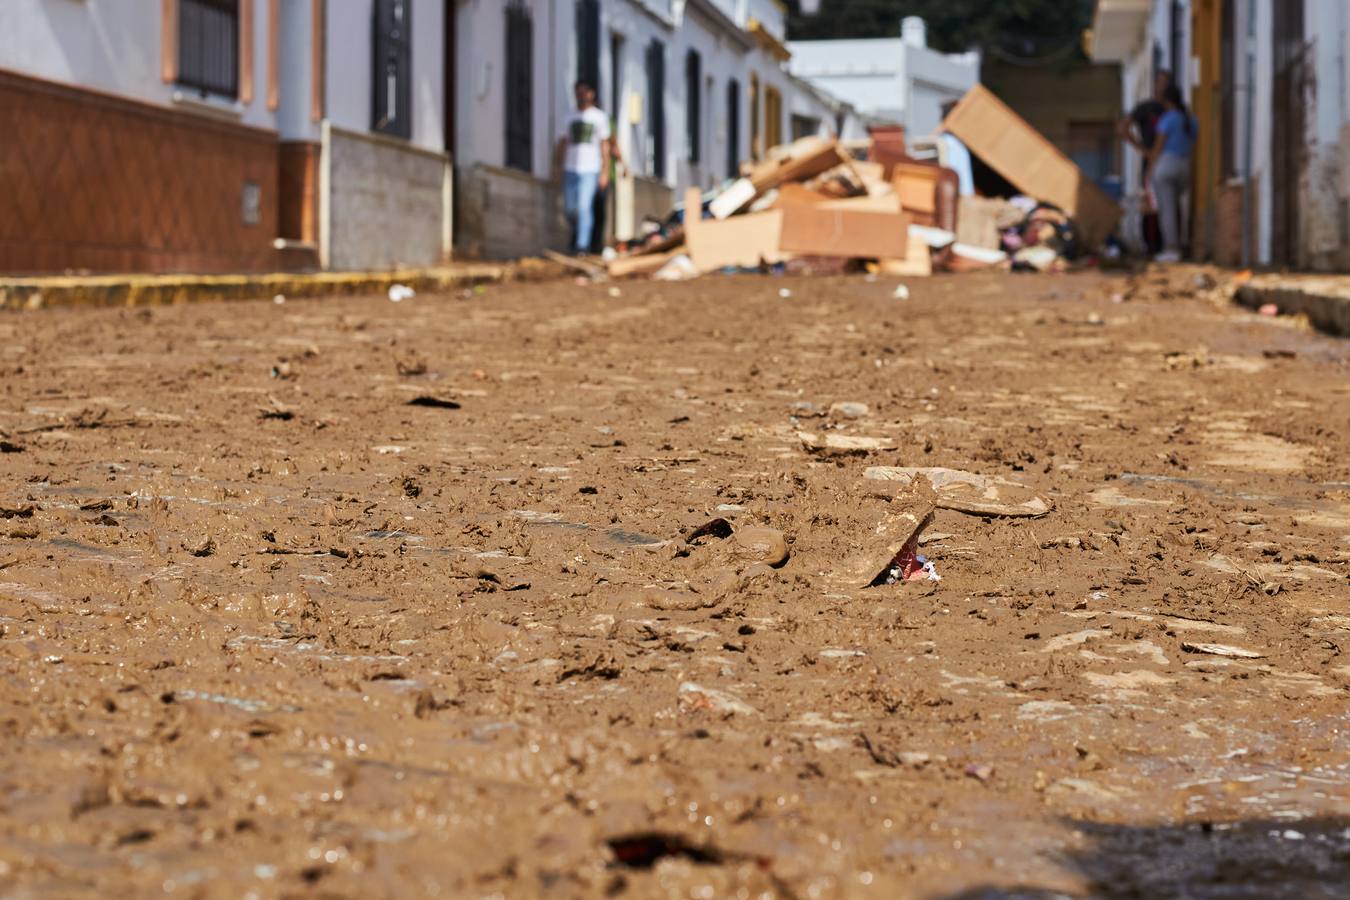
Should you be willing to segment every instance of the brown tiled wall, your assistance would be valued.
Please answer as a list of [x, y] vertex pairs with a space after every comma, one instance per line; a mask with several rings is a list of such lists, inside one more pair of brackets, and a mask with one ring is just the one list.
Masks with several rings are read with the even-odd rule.
[[280, 144], [279, 163], [280, 236], [292, 240], [313, 244], [318, 242], [318, 171], [322, 148], [318, 143], [287, 141]]
[[[198, 272], [253, 271], [275, 268], [278, 256], [271, 243], [278, 234], [278, 141], [273, 133], [0, 72], [0, 272], [11, 274], [73, 271], [122, 272]], [[243, 223], [242, 195], [247, 181], [261, 188], [258, 224]]]

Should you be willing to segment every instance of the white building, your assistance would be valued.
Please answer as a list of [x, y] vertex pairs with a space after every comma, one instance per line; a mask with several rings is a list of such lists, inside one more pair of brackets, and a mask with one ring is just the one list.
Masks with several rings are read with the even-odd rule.
[[941, 121], [943, 105], [958, 99], [980, 80], [980, 57], [978, 53], [944, 54], [927, 47], [925, 22], [916, 16], [904, 19], [901, 37], [848, 40], [795, 41], [789, 45], [792, 55], [791, 71], [846, 102], [873, 122], [903, 125], [911, 138], [932, 134]]
[[616, 185], [612, 229], [621, 239], [633, 236], [646, 216], [665, 216], [685, 186], [711, 187], [734, 175], [743, 161], [792, 136], [852, 128], [849, 108], [788, 74], [785, 13], [775, 0], [0, 0], [0, 194], [12, 199], [0, 225], [0, 270], [11, 272], [94, 271], [235, 271], [315, 267], [345, 269], [434, 264], [448, 258], [456, 232], [469, 253], [504, 258], [562, 246], [567, 237], [551, 172], [553, 151], [579, 76], [596, 83], [627, 166]]
[[458, 200], [457, 243], [470, 255], [508, 258], [567, 243], [559, 190], [552, 180], [553, 148], [572, 105], [572, 85], [580, 78], [596, 84], [600, 106], [612, 115], [616, 147], [627, 164], [614, 185], [613, 234], [620, 240], [634, 237], [645, 217], [664, 217], [686, 186], [708, 188], [736, 175], [742, 162], [801, 132], [832, 133], [852, 126], [851, 109], [819, 90], [809, 89], [787, 72], [786, 15], [776, 0], [457, 0], [455, 104], [460, 120], [454, 147]]
[[286, 266], [367, 267], [436, 263], [449, 253], [449, 172], [445, 146], [444, 42], [447, 0], [7, 0], [0, 4], [0, 155], [0, 192], [15, 199], [0, 242], [0, 269], [10, 272], [80, 270], [114, 271], [255, 270]]
[[[1350, 4], [1336, 0], [1099, 0], [1088, 47], [1095, 60], [1121, 62], [1125, 109], [1150, 96], [1153, 73], [1162, 68], [1173, 72], [1199, 122], [1198, 140], [1193, 165], [1193, 254], [1223, 262], [1342, 269], [1350, 266], [1350, 68], [1344, 64], [1350, 49]], [[1127, 192], [1142, 189], [1139, 157], [1131, 151], [1125, 174]]]

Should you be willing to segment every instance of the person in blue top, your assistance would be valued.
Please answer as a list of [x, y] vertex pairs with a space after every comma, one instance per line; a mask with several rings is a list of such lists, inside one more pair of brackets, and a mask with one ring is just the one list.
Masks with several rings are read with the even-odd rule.
[[1191, 159], [1197, 128], [1194, 117], [1188, 112], [1179, 88], [1174, 84], [1168, 86], [1163, 96], [1164, 113], [1158, 121], [1155, 141], [1150, 153], [1150, 170], [1158, 207], [1165, 249], [1154, 258], [1160, 262], [1178, 262], [1181, 257], [1181, 203], [1190, 181]]

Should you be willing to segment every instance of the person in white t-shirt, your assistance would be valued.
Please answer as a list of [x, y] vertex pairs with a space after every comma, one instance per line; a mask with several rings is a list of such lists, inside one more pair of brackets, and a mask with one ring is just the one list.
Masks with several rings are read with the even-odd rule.
[[580, 80], [575, 86], [577, 109], [567, 119], [565, 135], [558, 142], [556, 155], [562, 169], [565, 214], [573, 227], [573, 252], [579, 255], [586, 252], [591, 244], [594, 221], [594, 202], [597, 191], [608, 187], [611, 164], [611, 134], [608, 116], [595, 105], [596, 93], [593, 86]]

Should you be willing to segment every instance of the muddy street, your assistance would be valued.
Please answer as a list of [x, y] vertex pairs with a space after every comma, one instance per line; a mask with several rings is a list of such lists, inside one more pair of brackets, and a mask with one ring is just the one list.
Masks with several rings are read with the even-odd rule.
[[1159, 897], [1347, 897], [1350, 855], [1350, 344], [1215, 303], [1188, 281], [984, 274], [916, 280], [899, 300], [894, 278], [707, 278], [685, 284], [511, 284], [390, 302], [386, 297], [15, 314], [0, 318], [0, 711], [0, 892], [12, 897], [179, 896]]

